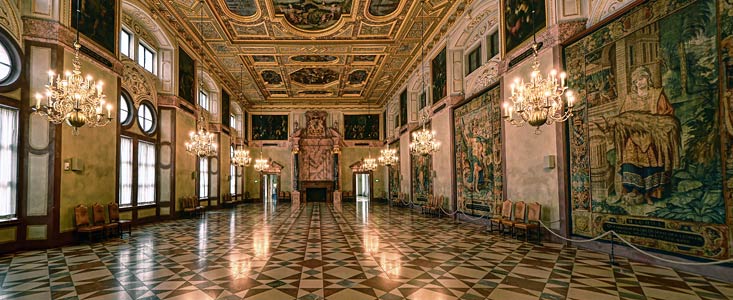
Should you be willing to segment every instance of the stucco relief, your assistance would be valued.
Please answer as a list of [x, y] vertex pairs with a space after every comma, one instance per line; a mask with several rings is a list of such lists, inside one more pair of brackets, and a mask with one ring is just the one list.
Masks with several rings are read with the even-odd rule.
[[21, 44], [21, 39], [22, 23], [20, 19], [20, 16], [15, 5], [8, 0], [0, 0], [0, 24], [15, 40], [19, 44]]
[[590, 15], [587, 22], [587, 28], [597, 23], [607, 17], [618, 11], [629, 4], [634, 2], [634, 0], [597, 0], [591, 2]]
[[143, 100], [147, 100], [156, 105], [157, 105], [157, 94], [155, 86], [155, 79], [150, 76], [148, 72], [140, 67], [135, 61], [129, 60], [123, 60], [124, 69], [122, 81], [122, 88], [128, 92], [137, 107]]

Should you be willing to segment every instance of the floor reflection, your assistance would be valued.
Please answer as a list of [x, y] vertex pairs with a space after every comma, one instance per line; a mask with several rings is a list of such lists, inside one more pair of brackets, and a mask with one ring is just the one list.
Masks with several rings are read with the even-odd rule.
[[359, 300], [367, 299], [620, 299], [727, 299], [733, 294], [733, 285], [662, 267], [617, 258], [618, 267], [609, 267], [607, 254], [547, 243], [540, 245], [524, 243], [512, 238], [488, 234], [483, 226], [424, 216], [410, 209], [389, 207], [375, 201], [342, 202], [342, 212], [326, 203], [307, 203], [294, 210], [286, 203], [279, 205], [274, 202], [245, 204], [229, 209], [207, 211], [204, 218], [189, 218], [134, 227], [132, 236], [103, 242], [0, 256], [0, 299], [297, 299]]

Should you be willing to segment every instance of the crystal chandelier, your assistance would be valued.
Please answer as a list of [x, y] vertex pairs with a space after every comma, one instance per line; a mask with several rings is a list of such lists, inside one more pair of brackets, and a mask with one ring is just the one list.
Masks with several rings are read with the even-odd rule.
[[526, 124], [536, 127], [535, 133], [539, 135], [541, 126], [555, 122], [562, 122], [573, 116], [572, 111], [574, 99], [573, 92], [568, 90], [565, 81], [567, 74], [563, 72], [558, 73], [555, 69], [551, 70], [547, 77], [543, 77], [539, 70], [540, 66], [538, 55], [539, 46], [535, 37], [532, 45], [533, 55], [529, 82], [516, 78], [510, 86], [511, 90], [510, 102], [504, 102], [504, 118], [511, 124], [520, 127]]
[[41, 104], [43, 97], [40, 93], [36, 93], [36, 105], [32, 108], [33, 112], [44, 116], [53, 124], [65, 123], [72, 127], [72, 135], [78, 135], [80, 127], [100, 127], [109, 124], [112, 119], [111, 112], [111, 104], [106, 105], [107, 114], [102, 113], [105, 106], [105, 96], [102, 90], [103, 85], [101, 81], [94, 81], [90, 74], [85, 77], [81, 75], [81, 64], [79, 56], [81, 46], [79, 40], [79, 21], [80, 9], [79, 0], [77, 0], [77, 5], [75, 22], [77, 30], [74, 45], [75, 50], [72, 71], [65, 71], [63, 78], [52, 70], [48, 71], [49, 79], [45, 86], [46, 90], [45, 95], [47, 102], [46, 106]]
[[249, 166], [252, 160], [252, 159], [249, 154], [250, 152], [247, 150], [240, 148], [235, 150], [234, 151], [232, 158], [232, 163], [236, 165], [241, 167], [245, 167]]
[[363, 159], [362, 162], [362, 166], [361, 166], [364, 171], [372, 171], [376, 169], [378, 165], [376, 159], [375, 159], [370, 156], [367, 156], [369, 157]]
[[255, 161], [254, 168], [257, 172], [261, 172], [269, 168], [270, 168], [270, 166], [269, 159], [266, 159], [262, 157], [262, 149], [261, 147], [260, 158], [256, 159]]
[[398, 162], [398, 158], [396, 155], [396, 149], [390, 149], [388, 146], [387, 148], [380, 150], [380, 155], [377, 160], [378, 160], [379, 164], [386, 166], [390, 166], [397, 163]]
[[[426, 129], [425, 124], [428, 118], [427, 113], [424, 109], [421, 119], [422, 129], [412, 133], [412, 141], [409, 145], [410, 151], [413, 155], [430, 155], [439, 150], [440, 142], [435, 140], [435, 132]], [[424, 20], [425, 16], [423, 14], [422, 20], [421, 51], [422, 51], [421, 70], [421, 75], [422, 88], [424, 95], [428, 96], [427, 86], [425, 82], [427, 77], [425, 75], [425, 69], [423, 65], [425, 60], [424, 37]], [[425, 8], [421, 6], [421, 11]]]
[[189, 141], [185, 143], [185, 147], [187, 152], [198, 157], [215, 156], [217, 152], [217, 145], [214, 141], [214, 134], [209, 132], [205, 128], [207, 123], [204, 117], [204, 113], [199, 111], [198, 132], [190, 132], [189, 137], [190, 137]]
[[425, 120], [428, 117], [424, 115], [422, 129], [418, 131], [412, 132], [412, 141], [409, 145], [410, 151], [413, 155], [431, 155], [439, 150], [440, 146], [440, 142], [435, 139], [435, 132], [428, 130], [425, 126]]

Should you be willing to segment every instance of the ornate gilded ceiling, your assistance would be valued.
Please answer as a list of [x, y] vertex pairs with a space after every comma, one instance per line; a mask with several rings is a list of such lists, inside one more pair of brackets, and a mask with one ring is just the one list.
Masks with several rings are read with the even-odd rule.
[[[222, 69], [233, 84], [232, 88], [238, 92], [241, 63], [245, 69], [243, 91], [245, 98], [253, 105], [311, 105], [343, 103], [381, 103], [390, 89], [399, 84], [419, 55], [421, 29], [420, 4], [419, 0], [204, 0], [176, 0], [159, 2], [175, 13], [188, 29], [204, 38], [206, 51], [215, 65]], [[425, 19], [426, 37], [433, 37], [438, 29], [442, 35], [447, 27], [444, 22], [465, 5], [463, 1], [437, 0], [425, 0], [425, 7], [428, 15]]]

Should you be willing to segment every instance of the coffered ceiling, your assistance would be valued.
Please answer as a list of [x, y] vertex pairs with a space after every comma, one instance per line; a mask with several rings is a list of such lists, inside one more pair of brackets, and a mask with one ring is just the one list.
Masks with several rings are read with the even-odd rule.
[[[243, 91], [243, 96], [250, 105], [301, 106], [367, 103], [383, 103], [390, 91], [400, 85], [420, 56], [421, 33], [425, 32], [426, 40], [444, 33], [447, 27], [466, 4], [462, 1], [448, 0], [424, 0], [425, 12], [421, 12], [421, 2], [417, 0], [173, 0], [159, 2], [190, 32], [194, 34], [193, 41], [203, 36], [205, 56], [211, 57], [208, 66], [219, 71], [234, 92]], [[243, 80], [240, 81], [240, 71], [243, 65]]]

